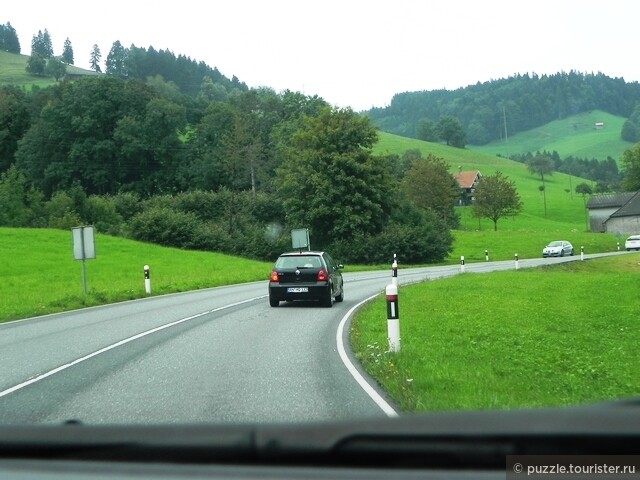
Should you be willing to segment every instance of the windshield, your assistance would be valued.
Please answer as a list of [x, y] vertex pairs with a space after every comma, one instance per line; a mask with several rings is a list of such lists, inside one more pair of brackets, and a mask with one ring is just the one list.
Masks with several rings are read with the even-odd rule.
[[316, 255], [300, 255], [298, 256], [281, 257], [276, 261], [275, 268], [321, 268], [322, 262], [320, 257]]
[[528, 2], [523, 14], [506, 1], [470, 2], [296, 2], [284, 0], [223, 2], [204, 15], [201, 4], [188, 0], [175, 8], [117, 1], [97, 12], [76, 2], [4, 2], [0, 23], [0, 425], [58, 426], [69, 422], [92, 426], [320, 424], [475, 411], [503, 412], [577, 407], [639, 396], [640, 253], [624, 239], [637, 239], [640, 209], [640, 72], [630, 53], [637, 40], [638, 2]]

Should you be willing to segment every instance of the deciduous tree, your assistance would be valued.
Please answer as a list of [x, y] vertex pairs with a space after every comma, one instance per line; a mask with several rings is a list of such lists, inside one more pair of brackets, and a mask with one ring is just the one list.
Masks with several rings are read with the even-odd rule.
[[491, 176], [483, 176], [475, 192], [475, 201], [472, 207], [473, 215], [478, 218], [487, 218], [493, 221], [494, 225], [494, 231], [497, 231], [497, 223], [500, 218], [517, 215], [522, 210], [522, 203], [515, 187], [515, 183], [509, 179], [500, 172], [496, 172], [496, 174]]
[[325, 246], [331, 241], [341, 239], [349, 242], [357, 233], [374, 234], [380, 232], [389, 216], [393, 199], [390, 177], [383, 159], [372, 155], [371, 150], [377, 138], [376, 130], [367, 117], [357, 115], [350, 109], [338, 109], [326, 107], [316, 116], [303, 116], [299, 129], [294, 132], [286, 146], [281, 146], [282, 165], [277, 169], [279, 194], [284, 199], [286, 215], [292, 227], [299, 228], [308, 227], [311, 231], [312, 245]]
[[622, 164], [624, 177], [621, 183], [622, 188], [627, 191], [633, 191], [640, 190], [640, 144], [636, 144], [635, 146], [627, 150], [623, 153]]
[[542, 155], [538, 154], [527, 161], [527, 168], [532, 173], [540, 176], [542, 184], [540, 190], [543, 194], [544, 210], [545, 218], [547, 213], [546, 195], [546, 191], [544, 177], [545, 175], [551, 175], [555, 168], [555, 164], [552, 158], [546, 155]]
[[466, 134], [462, 125], [458, 119], [452, 116], [446, 115], [440, 118], [438, 125], [439, 138], [446, 142], [447, 145], [459, 148], [464, 148], [466, 144]]
[[32, 75], [41, 76], [45, 75], [46, 59], [39, 54], [36, 53], [31, 55], [27, 61], [27, 64], [25, 69], [27, 73]]
[[66, 64], [59, 59], [55, 57], [50, 57], [47, 61], [45, 68], [45, 74], [53, 77], [57, 81], [61, 79], [66, 73]]
[[458, 223], [455, 215], [454, 208], [460, 193], [458, 185], [454, 177], [449, 172], [449, 165], [441, 158], [429, 154], [426, 159], [422, 158], [412, 160], [410, 167], [407, 171], [402, 182], [402, 189], [408, 199], [417, 206], [425, 210], [431, 210], [439, 218], [451, 227], [455, 227]]

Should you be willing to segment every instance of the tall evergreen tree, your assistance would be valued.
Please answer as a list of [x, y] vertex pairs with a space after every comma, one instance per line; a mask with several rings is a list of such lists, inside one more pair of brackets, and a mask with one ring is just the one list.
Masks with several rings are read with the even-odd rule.
[[101, 56], [101, 52], [97, 44], [94, 44], [92, 48], [91, 54], [90, 57], [90, 65], [92, 70], [96, 72], [101, 73], [102, 71], [100, 66]]
[[53, 50], [52, 45], [51, 38], [47, 30], [45, 29], [44, 34], [40, 29], [37, 35], [34, 35], [32, 39], [31, 50], [31, 56], [40, 55], [43, 59], [47, 59], [53, 57]]
[[9, 52], [10, 53], [20, 54], [21, 49], [18, 37], [16, 32], [9, 22], [5, 25], [0, 25], [0, 50]]
[[124, 78], [128, 77], [127, 62], [128, 50], [124, 48], [119, 40], [116, 40], [113, 44], [106, 60], [106, 68], [105, 72], [106, 74]]
[[70, 39], [66, 38], [63, 48], [62, 59], [63, 62], [69, 65], [74, 65], [74, 55], [73, 50]]

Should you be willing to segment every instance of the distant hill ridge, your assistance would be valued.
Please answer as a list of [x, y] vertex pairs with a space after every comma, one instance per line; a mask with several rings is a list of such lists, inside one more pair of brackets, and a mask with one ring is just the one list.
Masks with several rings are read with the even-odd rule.
[[477, 84], [454, 90], [441, 90], [399, 93], [394, 96], [388, 107], [371, 109], [366, 113], [382, 131], [417, 139], [416, 127], [420, 121], [438, 122], [442, 115], [455, 116], [461, 123], [467, 134], [468, 144], [481, 145], [504, 138], [506, 122], [508, 136], [535, 128], [556, 120], [561, 120], [576, 114], [598, 110], [620, 117], [628, 118], [640, 103], [640, 84], [636, 82], [627, 83], [621, 78], [611, 78], [602, 73], [589, 74], [572, 71], [543, 76], [524, 74]]
[[[203, 82], [207, 77], [212, 85], [217, 85], [213, 89], [211, 94], [218, 100], [224, 100], [228, 94], [234, 90], [248, 91], [247, 85], [234, 76], [230, 79], [219, 72], [217, 68], [211, 67], [203, 62], [198, 62], [184, 55], [175, 55], [167, 50], [155, 50], [152, 46], [147, 49], [133, 45], [129, 48], [122, 48], [119, 52], [127, 60], [116, 64], [126, 66], [120, 71], [106, 73], [125, 78], [138, 78], [144, 80], [150, 77], [160, 76], [167, 82], [171, 82], [177, 86], [181, 93], [189, 95], [197, 95], [203, 89]], [[30, 56], [0, 51], [0, 84], [48, 86], [55, 83], [54, 79], [49, 77], [29, 75], [26, 71], [26, 65]], [[80, 68], [72, 65], [67, 65], [67, 73], [71, 76], [96, 75], [94, 71]]]

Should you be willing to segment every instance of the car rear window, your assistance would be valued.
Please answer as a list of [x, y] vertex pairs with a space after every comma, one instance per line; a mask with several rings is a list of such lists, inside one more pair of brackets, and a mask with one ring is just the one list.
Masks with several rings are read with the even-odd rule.
[[275, 268], [320, 268], [322, 264], [319, 256], [313, 255], [302, 255], [298, 256], [291, 256], [281, 257], [276, 261]]

